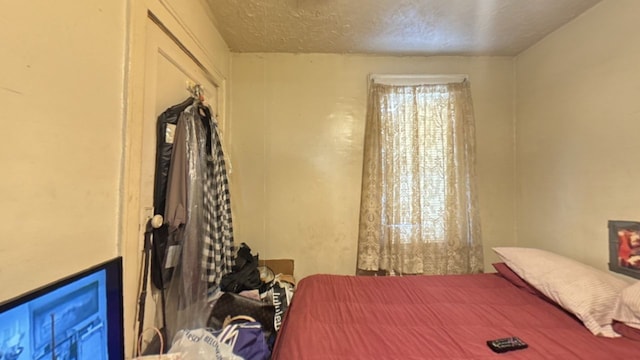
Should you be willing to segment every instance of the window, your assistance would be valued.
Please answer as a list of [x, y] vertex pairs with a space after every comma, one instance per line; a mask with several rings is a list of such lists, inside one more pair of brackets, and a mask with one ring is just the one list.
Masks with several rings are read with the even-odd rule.
[[[400, 93], [392, 93], [388, 98], [388, 107], [396, 109], [394, 113], [400, 116], [389, 116], [381, 125], [381, 132], [384, 140], [381, 144], [383, 156], [389, 160], [382, 163], [383, 172], [391, 172], [392, 176], [385, 177], [382, 186], [391, 190], [391, 197], [383, 195], [382, 202], [389, 202], [388, 206], [382, 206], [391, 209], [389, 228], [396, 233], [400, 242], [407, 243], [418, 237], [423, 241], [444, 241], [444, 209], [445, 205], [447, 164], [445, 160], [445, 151], [450, 147], [449, 136], [451, 132], [450, 122], [442, 121], [441, 116], [432, 116], [440, 113], [441, 107], [448, 107], [450, 97], [446, 90], [437, 93], [404, 91]], [[413, 222], [415, 212], [421, 212], [419, 224]], [[416, 187], [423, 189], [418, 192], [412, 190]], [[415, 116], [417, 121], [410, 121], [411, 116]]]
[[397, 273], [462, 273], [475, 272], [482, 269], [482, 252], [474, 182], [475, 146], [473, 112], [468, 81], [454, 83], [417, 85], [395, 85], [371, 83], [366, 126], [359, 240], [358, 269], [371, 271], [383, 269]]

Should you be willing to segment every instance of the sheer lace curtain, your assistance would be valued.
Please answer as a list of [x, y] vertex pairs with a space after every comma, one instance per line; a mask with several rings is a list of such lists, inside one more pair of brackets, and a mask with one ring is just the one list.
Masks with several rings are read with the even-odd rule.
[[358, 251], [358, 273], [374, 272], [394, 274], [458, 274], [483, 272], [481, 233], [475, 183], [475, 128], [469, 82], [465, 82], [437, 85], [400, 86], [371, 83], [370, 88], [366, 124]]

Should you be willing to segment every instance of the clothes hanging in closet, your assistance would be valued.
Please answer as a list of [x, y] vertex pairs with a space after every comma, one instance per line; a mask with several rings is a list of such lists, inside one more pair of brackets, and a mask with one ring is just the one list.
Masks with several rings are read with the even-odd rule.
[[222, 276], [232, 271], [234, 263], [234, 252], [231, 204], [227, 173], [223, 150], [217, 129], [217, 124], [211, 116], [207, 108], [203, 109], [207, 114], [203, 119], [206, 124], [207, 132], [210, 136], [207, 159], [207, 170], [204, 177], [204, 212], [205, 238], [203, 264], [206, 270], [206, 277], [210, 290], [219, 284]]
[[[179, 118], [186, 108], [190, 106], [194, 103], [194, 99], [191, 96], [184, 101], [165, 110], [157, 119], [156, 134], [156, 151], [155, 170], [154, 193], [154, 215], [160, 215], [165, 217], [165, 213], [168, 175], [172, 156], [175, 137], [175, 132]], [[169, 243], [168, 226], [165, 224], [159, 228], [154, 229], [153, 240], [153, 254], [151, 264], [152, 269], [151, 274], [152, 282], [157, 289], [164, 289], [170, 280], [173, 273], [175, 260], [171, 258], [167, 258], [168, 255], [177, 253], [173, 247], [178, 245]]]
[[[217, 124], [207, 107], [196, 101], [192, 106], [186, 108], [179, 118], [175, 133], [173, 150], [168, 178], [165, 214], [165, 221], [168, 225], [170, 234], [175, 233], [181, 226], [185, 226], [185, 246], [195, 249], [201, 249], [201, 262], [209, 291], [218, 284], [222, 275], [230, 272], [233, 265], [233, 234], [230, 197], [224, 156], [217, 128]], [[186, 245], [186, 240], [198, 239], [196, 248], [196, 240]]]
[[176, 266], [167, 289], [167, 305], [168, 335], [181, 328], [194, 328], [206, 326], [208, 307], [207, 298], [217, 287], [222, 276], [230, 271], [234, 264], [234, 256], [233, 233], [230, 198], [225, 161], [216, 122], [209, 109], [196, 99], [180, 113], [173, 133], [170, 165], [167, 172], [165, 206], [163, 213], [169, 244], [176, 244]]

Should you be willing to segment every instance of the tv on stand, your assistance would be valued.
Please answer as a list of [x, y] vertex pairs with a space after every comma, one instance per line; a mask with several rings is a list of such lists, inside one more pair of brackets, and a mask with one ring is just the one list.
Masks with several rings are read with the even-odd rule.
[[0, 304], [0, 360], [43, 360], [47, 359], [60, 360], [124, 360], [123, 294], [122, 289], [122, 257], [117, 257], [4, 302]]

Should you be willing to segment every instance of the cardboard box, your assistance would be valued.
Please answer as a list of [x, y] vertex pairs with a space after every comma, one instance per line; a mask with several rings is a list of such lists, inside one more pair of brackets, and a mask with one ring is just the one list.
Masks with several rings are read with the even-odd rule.
[[294, 275], [294, 259], [268, 259], [266, 260], [259, 260], [259, 266], [266, 266], [270, 268], [274, 273], [274, 275], [280, 274], [289, 275]]

